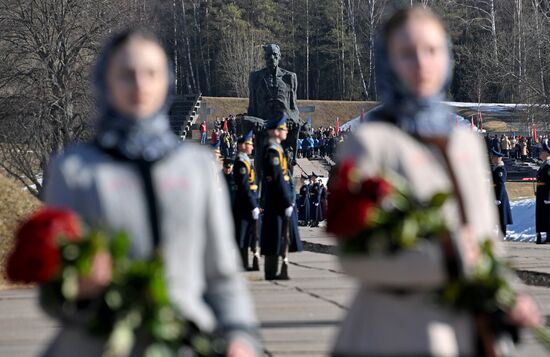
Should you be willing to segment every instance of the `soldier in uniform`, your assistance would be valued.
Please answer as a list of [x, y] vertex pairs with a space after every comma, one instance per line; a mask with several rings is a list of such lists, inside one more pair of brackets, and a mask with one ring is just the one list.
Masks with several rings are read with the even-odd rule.
[[[253, 133], [250, 132], [240, 137], [237, 141], [238, 147], [238, 154], [235, 160], [233, 174], [236, 189], [235, 196], [235, 202], [233, 206], [233, 213], [237, 243], [238, 244], [243, 265], [244, 270], [259, 270], [259, 253], [256, 248], [257, 242], [257, 236], [260, 213], [258, 198], [258, 187], [255, 178], [255, 171], [249, 157], [252, 153], [254, 148], [253, 143]], [[254, 256], [252, 269], [249, 266], [248, 251], [249, 247], [252, 248]]]
[[320, 219], [320, 210], [321, 192], [321, 188], [319, 182], [317, 182], [317, 175], [313, 172], [310, 176], [310, 183], [311, 181], [309, 197], [310, 207], [310, 227], [317, 227], [319, 223]]
[[543, 162], [537, 173], [536, 177], [537, 181], [536, 194], [536, 243], [539, 244], [543, 243], [543, 235], [545, 236], [544, 242], [549, 244], [550, 220], [550, 148], [547, 143], [542, 143], [542, 150], [539, 150], [539, 157]]
[[[297, 217], [292, 201], [291, 178], [286, 155], [280, 143], [286, 139], [288, 130], [286, 124], [287, 117], [286, 113], [269, 121], [266, 127], [269, 138], [269, 143], [265, 149], [263, 162], [264, 174], [264, 184], [262, 190], [262, 195], [265, 200], [261, 240], [261, 252], [265, 257], [265, 280], [282, 279], [288, 279], [286, 272], [288, 268], [288, 252], [302, 251], [302, 247], [297, 225]], [[281, 274], [277, 275], [279, 256], [283, 256], [283, 263]]]
[[233, 175], [233, 168], [234, 164], [232, 159], [224, 159], [222, 172], [226, 183], [227, 191], [229, 194], [230, 201], [231, 207], [233, 207], [235, 200], [235, 194], [236, 190], [235, 181]]
[[308, 177], [303, 175], [302, 176], [302, 185], [300, 189], [299, 198], [299, 205], [298, 209], [299, 221], [300, 225], [306, 225], [309, 221], [310, 212], [309, 195], [310, 183], [311, 182], [307, 181]]
[[321, 181], [320, 182], [320, 191], [321, 189], [320, 198], [320, 203], [321, 221], [326, 219], [327, 213], [328, 200], [327, 193], [327, 189]]
[[506, 226], [512, 224], [513, 224], [511, 208], [505, 184], [507, 179], [507, 171], [502, 158], [504, 154], [492, 148], [490, 154], [491, 162], [493, 166], [492, 173], [493, 183], [496, 201], [495, 202], [499, 215], [500, 228], [504, 238], [506, 235]]

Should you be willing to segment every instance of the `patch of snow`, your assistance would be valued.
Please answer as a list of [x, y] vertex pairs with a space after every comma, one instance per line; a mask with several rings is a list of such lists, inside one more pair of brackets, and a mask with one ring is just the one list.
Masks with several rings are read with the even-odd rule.
[[511, 202], [512, 216], [514, 224], [507, 226], [507, 235], [505, 240], [509, 241], [524, 242], [533, 242], [536, 240], [535, 221], [535, 199], [525, 199]]

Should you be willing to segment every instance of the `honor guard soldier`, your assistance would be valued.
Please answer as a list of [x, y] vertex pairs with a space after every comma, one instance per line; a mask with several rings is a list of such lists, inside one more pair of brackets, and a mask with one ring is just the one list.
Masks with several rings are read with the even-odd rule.
[[[235, 202], [233, 206], [233, 215], [235, 223], [235, 231], [244, 270], [259, 271], [259, 253], [257, 250], [257, 244], [259, 236], [260, 212], [258, 197], [258, 188], [255, 177], [255, 171], [249, 157], [252, 153], [254, 148], [253, 143], [253, 134], [252, 131], [240, 137], [237, 142], [238, 148], [238, 154], [235, 160], [233, 174], [236, 189], [235, 196]], [[248, 249], [251, 248], [253, 255], [253, 261], [252, 268], [249, 267]]]
[[492, 172], [493, 183], [496, 201], [495, 202], [498, 208], [500, 227], [503, 236], [506, 237], [507, 230], [506, 226], [513, 224], [511, 208], [505, 184], [507, 179], [507, 171], [502, 158], [504, 154], [492, 148], [490, 152], [490, 157], [492, 165], [493, 165]]
[[550, 220], [550, 148], [547, 143], [543, 143], [542, 148], [539, 152], [539, 157], [543, 162], [536, 175], [536, 223], [536, 243], [540, 244], [543, 242], [542, 235], [545, 236], [544, 242], [549, 244]]
[[229, 195], [231, 207], [233, 207], [235, 200], [236, 188], [234, 179], [233, 174], [233, 168], [234, 164], [232, 159], [224, 159], [222, 173], [223, 171], [223, 177], [224, 177]]
[[300, 189], [298, 205], [298, 218], [300, 225], [306, 226], [310, 219], [310, 210], [309, 195], [310, 183], [307, 176], [303, 175], [301, 177], [302, 181], [302, 185]]
[[310, 177], [310, 192], [309, 196], [310, 206], [310, 218], [311, 222], [310, 227], [317, 227], [319, 223], [321, 216], [321, 209], [320, 205], [321, 199], [321, 188], [319, 183], [317, 180], [317, 176], [313, 171]]
[[[269, 142], [264, 151], [263, 164], [264, 184], [262, 191], [265, 207], [262, 227], [261, 244], [261, 252], [265, 257], [265, 280], [282, 279], [288, 279], [288, 253], [303, 250], [297, 226], [297, 216], [293, 206], [292, 197], [292, 189], [290, 172], [288, 167], [287, 158], [280, 143], [286, 139], [288, 131], [286, 124], [287, 116], [282, 115], [269, 121], [266, 126]], [[279, 255], [283, 257], [283, 262], [280, 274], [277, 275]]]

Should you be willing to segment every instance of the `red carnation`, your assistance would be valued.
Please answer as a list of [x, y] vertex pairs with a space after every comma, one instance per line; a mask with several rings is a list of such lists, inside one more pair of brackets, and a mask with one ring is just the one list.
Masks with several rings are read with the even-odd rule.
[[393, 186], [389, 182], [382, 178], [376, 177], [371, 177], [363, 181], [361, 185], [361, 194], [369, 199], [374, 202], [378, 203], [393, 192]]
[[393, 187], [389, 182], [382, 178], [378, 177], [372, 177], [361, 181], [353, 160], [347, 158], [340, 166], [336, 178], [330, 188], [330, 194], [328, 198], [327, 227], [327, 231], [333, 234], [344, 237], [354, 235], [365, 229], [369, 220], [369, 216], [382, 200], [393, 192]]
[[69, 240], [78, 240], [81, 235], [79, 221], [75, 214], [67, 210], [46, 208], [37, 212], [21, 225], [17, 231], [15, 248], [8, 259], [7, 272], [9, 279], [13, 281], [29, 283], [34, 282], [42, 283], [53, 279], [58, 272], [60, 263], [60, 255], [58, 243], [58, 239], [63, 238]]
[[347, 237], [354, 235], [365, 229], [369, 215], [375, 207], [373, 201], [362, 199], [359, 197], [348, 194], [344, 191], [337, 191], [330, 194], [328, 198], [327, 223], [327, 231], [338, 236]]

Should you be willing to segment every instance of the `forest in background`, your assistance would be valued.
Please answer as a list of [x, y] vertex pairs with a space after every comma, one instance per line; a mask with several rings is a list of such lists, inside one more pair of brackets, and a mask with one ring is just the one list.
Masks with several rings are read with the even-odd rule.
[[[51, 154], [62, 150], [68, 143], [84, 140], [91, 131], [90, 123], [95, 114], [91, 78], [91, 69], [101, 44], [110, 33], [121, 27], [145, 25], [159, 32], [175, 65], [178, 94], [201, 93], [206, 96], [248, 96], [248, 78], [250, 71], [263, 67], [262, 44], [278, 43], [282, 51], [281, 67], [298, 73], [298, 99], [327, 100], [378, 100], [373, 52], [378, 25], [397, 7], [417, 4], [431, 7], [445, 19], [454, 42], [455, 74], [449, 96], [454, 101], [523, 103], [533, 105], [550, 104], [550, 0], [291, 0], [0, 0], [0, 168], [23, 182], [33, 193], [38, 194], [42, 185], [40, 176]], [[530, 119], [545, 119], [545, 111], [530, 113]]]

